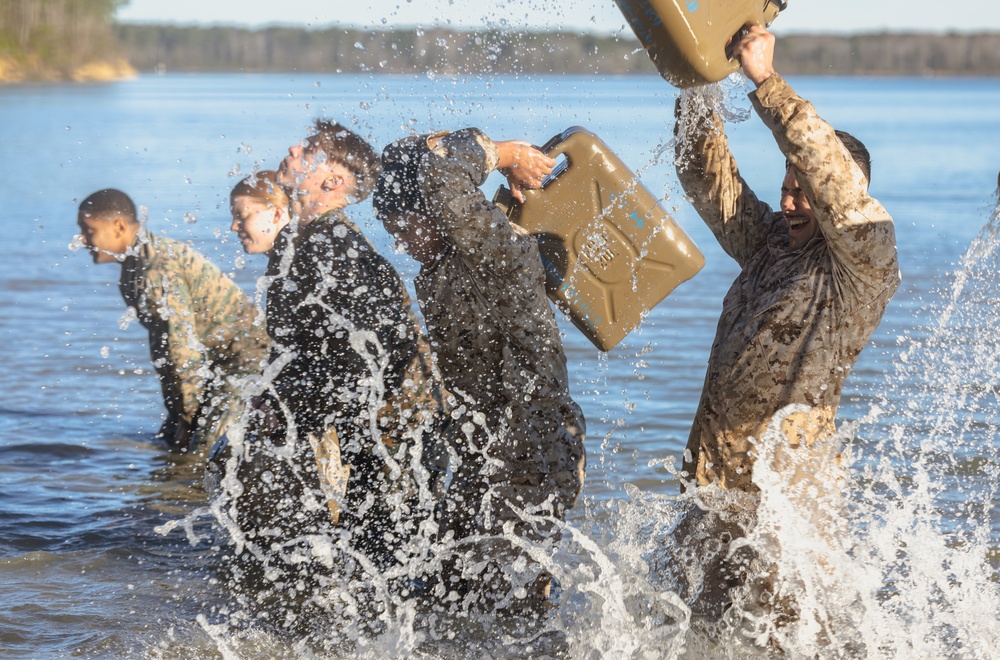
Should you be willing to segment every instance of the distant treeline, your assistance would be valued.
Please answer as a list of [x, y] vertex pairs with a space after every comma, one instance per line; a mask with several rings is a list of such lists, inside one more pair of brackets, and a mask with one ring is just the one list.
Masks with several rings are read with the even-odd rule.
[[633, 40], [620, 40], [613, 37], [567, 33], [540, 33], [487, 30], [472, 32], [437, 28], [398, 30], [368, 30], [337, 28], [315, 30], [275, 27], [256, 30], [222, 27], [205, 28], [152, 25], [119, 25], [118, 36], [131, 62], [141, 70], [165, 69], [172, 71], [275, 71], [409, 73], [508, 73], [529, 72], [580, 73], [636, 73], [653, 71], [652, 66], [643, 52], [632, 54], [639, 44]]
[[112, 22], [114, 12], [127, 0], [0, 0], [0, 80], [24, 80], [86, 78], [95, 75], [95, 67], [105, 68], [127, 66], [124, 62], [116, 62], [122, 56]]
[[[460, 31], [442, 29], [374, 30], [335, 28], [316, 30], [276, 27], [254, 30], [229, 27], [185, 27], [158, 25], [118, 25], [116, 34], [130, 62], [142, 71], [271, 71], [423, 73], [554, 73], [615, 74], [655, 73], [654, 67], [631, 34], [621, 37], [558, 32]], [[888, 33], [850, 36], [798, 35], [779, 37], [775, 62], [780, 71], [791, 74], [970, 75], [1000, 75], [1000, 33], [966, 34], [905, 34]]]
[[[0, 0], [0, 81], [115, 78], [130, 73], [129, 63], [142, 71], [267, 71], [405, 73], [535, 73], [620, 74], [655, 73], [654, 67], [629, 31], [617, 36], [564, 32], [458, 31], [439, 28], [379, 30], [344, 28], [309, 29], [274, 27], [256, 30], [232, 27], [189, 27], [165, 25], [113, 24], [114, 11], [127, 0]], [[847, 36], [817, 35], [784, 36], [777, 41], [776, 63], [780, 71], [791, 74], [1000, 75], [1000, 33], [964, 34], [904, 34], [888, 33]]]

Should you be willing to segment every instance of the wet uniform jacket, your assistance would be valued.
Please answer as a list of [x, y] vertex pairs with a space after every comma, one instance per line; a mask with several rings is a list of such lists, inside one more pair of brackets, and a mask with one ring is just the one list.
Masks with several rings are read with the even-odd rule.
[[[423, 264], [414, 284], [445, 384], [461, 406], [452, 416], [458, 419], [466, 464], [459, 471], [458, 488], [493, 489], [493, 495], [527, 507], [554, 495], [554, 514], [561, 517], [582, 489], [585, 423], [582, 411], [569, 394], [566, 361], [557, 324], [545, 292], [543, 267], [535, 238], [515, 230], [501, 210], [487, 200], [479, 187], [496, 167], [499, 159], [495, 145], [477, 129], [465, 129], [444, 136], [430, 153], [425, 151], [417, 170], [417, 182], [431, 210], [430, 217], [445, 238], [446, 246], [435, 262]], [[493, 515], [502, 520], [517, 518], [494, 503]]]
[[299, 434], [322, 436], [328, 428], [335, 428], [342, 462], [350, 465], [345, 512], [358, 525], [371, 507], [381, 507], [390, 493], [413, 489], [411, 454], [399, 451], [401, 442], [412, 446], [424, 430], [423, 443], [430, 444], [429, 428], [440, 414], [441, 396], [431, 372], [429, 349], [413, 313], [410, 300], [396, 271], [342, 212], [332, 211], [304, 226], [285, 226], [278, 236], [268, 264], [267, 329], [275, 344], [271, 362], [289, 360], [272, 381], [276, 394], [292, 414]]
[[262, 325], [253, 325], [256, 309], [245, 293], [215, 266], [189, 246], [169, 238], [157, 237], [144, 231], [139, 234], [133, 250], [123, 263], [119, 287], [126, 304], [136, 310], [138, 320], [149, 332], [151, 356], [160, 381], [168, 416], [163, 432], [169, 441], [178, 420], [198, 425], [192, 445], [203, 442], [210, 445], [234, 416], [239, 397], [239, 386], [232, 378], [259, 374], [269, 344]]
[[751, 97], [755, 109], [773, 133], [780, 149], [797, 172], [797, 179], [817, 217], [822, 234], [798, 250], [789, 249], [785, 219], [759, 200], [741, 178], [717, 117], [695, 117], [701, 124], [688, 140], [678, 142], [678, 174], [685, 191], [726, 252], [743, 268], [725, 297], [700, 402], [685, 455], [685, 471], [700, 484], [719, 482], [722, 486], [751, 489], [751, 437], [759, 437], [776, 413], [790, 404], [801, 404], [810, 410], [790, 416], [781, 427], [793, 447], [828, 435], [832, 430], [844, 380], [878, 324], [900, 281], [892, 219], [882, 205], [868, 194], [865, 177], [827, 123], [777, 75], [772, 75]]

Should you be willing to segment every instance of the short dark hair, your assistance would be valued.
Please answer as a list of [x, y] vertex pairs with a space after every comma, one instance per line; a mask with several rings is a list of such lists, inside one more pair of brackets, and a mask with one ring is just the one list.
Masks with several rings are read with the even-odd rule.
[[392, 143], [383, 150], [381, 162], [381, 173], [376, 184], [373, 199], [373, 206], [377, 217], [384, 220], [405, 213], [427, 214], [427, 205], [417, 180], [420, 162], [429, 149], [426, 135], [405, 138]]
[[356, 180], [354, 196], [358, 202], [362, 201], [370, 195], [380, 171], [379, 158], [373, 147], [364, 139], [338, 122], [320, 119], [316, 119], [314, 123], [316, 144], [325, 154], [329, 161], [343, 166], [353, 174]]
[[871, 157], [869, 151], [861, 141], [849, 133], [839, 130], [835, 130], [835, 133], [862, 171], [870, 186], [871, 176]]
[[[864, 175], [869, 186], [871, 181], [871, 159], [869, 151], [861, 141], [849, 133], [839, 130], [835, 130], [836, 135], [842, 144], [847, 150]], [[792, 166], [791, 160], [786, 159], [785, 163], [786, 169]]]
[[111, 188], [107, 188], [98, 191], [90, 195], [80, 203], [79, 212], [91, 218], [100, 220], [119, 215], [131, 224], [138, 224], [136, 206], [130, 197], [122, 191]]

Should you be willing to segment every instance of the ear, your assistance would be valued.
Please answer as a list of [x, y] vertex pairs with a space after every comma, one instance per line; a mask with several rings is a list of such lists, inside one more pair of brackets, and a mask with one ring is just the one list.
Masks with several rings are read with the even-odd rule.
[[324, 192], [328, 192], [339, 189], [345, 185], [345, 178], [339, 174], [333, 174], [322, 181], [321, 188]]
[[272, 222], [277, 228], [281, 227], [286, 223], [287, 211], [285, 207], [279, 205], [275, 207]]
[[115, 238], [120, 237], [124, 235], [127, 231], [128, 227], [128, 223], [124, 218], [120, 216], [116, 216], [113, 220], [113, 227]]

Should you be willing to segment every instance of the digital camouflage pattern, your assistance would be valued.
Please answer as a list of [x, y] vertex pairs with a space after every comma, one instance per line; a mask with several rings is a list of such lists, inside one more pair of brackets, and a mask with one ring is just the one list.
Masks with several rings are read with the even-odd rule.
[[544, 271], [535, 239], [514, 227], [478, 188], [499, 162], [495, 145], [477, 129], [467, 129], [444, 135], [432, 150], [423, 152], [414, 181], [398, 182], [403, 186], [420, 186], [430, 218], [445, 237], [445, 248], [435, 261], [423, 264], [414, 285], [446, 386], [455, 398], [453, 437], [461, 460], [448, 494], [449, 512], [444, 526], [462, 536], [478, 531], [496, 531], [507, 521], [521, 534], [545, 539], [552, 531], [546, 522], [526, 523], [509, 505], [544, 516], [560, 518], [576, 501], [583, 484], [585, 421], [581, 410], [570, 396], [565, 356], [555, 317], [546, 296]]
[[382, 537], [395, 520], [410, 513], [421, 484], [414, 473], [435, 467], [437, 430], [442, 414], [442, 395], [432, 369], [430, 351], [400, 278], [389, 262], [376, 251], [364, 234], [340, 211], [332, 211], [307, 224], [286, 226], [279, 234], [268, 265], [267, 329], [275, 344], [271, 362], [284, 362], [273, 380], [274, 395], [291, 415], [299, 436], [311, 439], [312, 463], [318, 465], [327, 499], [334, 495], [330, 487], [340, 474], [346, 475], [346, 491], [337, 506], [342, 523], [355, 528], [355, 540], [379, 562], [391, 556]]
[[724, 487], [752, 490], [753, 438], [759, 438], [774, 416], [792, 403], [805, 408], [784, 418], [781, 427], [791, 446], [829, 446], [815, 441], [831, 435], [844, 381], [879, 322], [900, 281], [893, 221], [882, 205], [868, 194], [865, 176], [827, 123], [775, 73], [750, 95], [755, 108], [797, 174], [797, 180], [816, 215], [822, 234], [798, 250], [788, 248], [787, 226], [782, 216], [756, 197], [740, 175], [718, 117], [681, 101], [678, 175], [686, 193], [725, 251], [740, 264], [742, 271], [725, 297], [701, 398], [685, 454], [684, 469], [699, 484], [718, 483]]
[[260, 373], [268, 346], [267, 336], [261, 324], [254, 325], [257, 310], [245, 293], [215, 266], [192, 248], [180, 242], [141, 231], [123, 263], [119, 286], [126, 305], [135, 309], [138, 320], [148, 332], [153, 365], [158, 375], [168, 416], [161, 433], [170, 441], [178, 421], [195, 425], [195, 436], [189, 447], [210, 445], [240, 413], [240, 379]]

